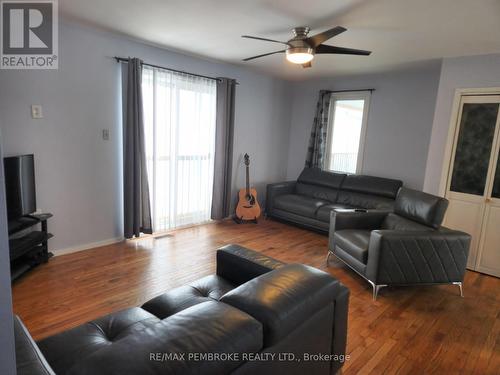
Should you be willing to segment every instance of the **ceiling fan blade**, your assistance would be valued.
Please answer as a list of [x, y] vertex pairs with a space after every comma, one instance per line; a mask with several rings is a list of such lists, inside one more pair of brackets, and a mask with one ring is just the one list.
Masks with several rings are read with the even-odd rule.
[[282, 53], [286, 51], [287, 50], [279, 50], [281, 51], [277, 51], [268, 53], [255, 56], [243, 59], [242, 61], [247, 61], [262, 57], [275, 54], [278, 53]]
[[367, 56], [371, 54], [371, 51], [361, 50], [348, 48], [340, 47], [326, 45], [320, 44], [322, 45], [317, 46], [315, 52], [317, 54], [337, 54], [356, 55], [360, 55]]
[[347, 29], [343, 27], [339, 26], [333, 28], [317, 34], [306, 39], [306, 43], [307, 41], [312, 47], [316, 47], [318, 46], [325, 41], [329, 39], [346, 31]]
[[312, 64], [313, 63], [310, 62], [302, 64], [302, 67], [305, 68], [311, 68], [312, 66]]
[[240, 37], [245, 38], [258, 40], [265, 41], [279, 43], [281, 44], [288, 45], [288, 44], [289, 43], [276, 40], [265, 38], [258, 37], [246, 35], [243, 35]]

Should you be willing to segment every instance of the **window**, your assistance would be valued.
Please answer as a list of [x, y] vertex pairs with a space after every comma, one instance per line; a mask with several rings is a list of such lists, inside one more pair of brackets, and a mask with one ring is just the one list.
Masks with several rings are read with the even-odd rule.
[[327, 140], [326, 155], [324, 163], [324, 169], [337, 172], [352, 173], [358, 173], [361, 171], [363, 159], [363, 149], [370, 98], [370, 91], [363, 91], [361, 92], [353, 92], [333, 93], [330, 100], [330, 112], [328, 117], [329, 121], [327, 135]]
[[145, 141], [148, 177], [150, 192], [153, 226], [155, 232], [163, 231], [182, 226], [205, 222], [210, 219], [213, 183], [215, 139], [216, 107], [216, 83], [211, 79], [144, 66], [142, 82], [145, 124]]

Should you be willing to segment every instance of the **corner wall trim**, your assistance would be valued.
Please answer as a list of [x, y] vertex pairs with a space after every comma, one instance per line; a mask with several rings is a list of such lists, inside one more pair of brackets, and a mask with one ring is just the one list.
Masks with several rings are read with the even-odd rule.
[[105, 246], [120, 242], [124, 240], [122, 236], [109, 239], [105, 240], [76, 246], [60, 249], [54, 250], [52, 252], [54, 256], [58, 256], [72, 253], [91, 249], [93, 248]]

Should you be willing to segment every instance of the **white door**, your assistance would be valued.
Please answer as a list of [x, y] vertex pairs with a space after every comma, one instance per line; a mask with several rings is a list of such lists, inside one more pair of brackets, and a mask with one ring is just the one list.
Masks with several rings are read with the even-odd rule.
[[464, 231], [472, 235], [472, 240], [468, 264], [468, 268], [494, 275], [500, 276], [500, 170], [497, 174], [497, 163], [499, 151], [499, 134], [500, 130], [499, 121], [500, 96], [494, 95], [476, 96], [463, 96], [461, 99], [452, 155], [447, 182], [446, 196], [450, 202], [444, 223], [448, 227]]
[[497, 137], [494, 152], [495, 157], [491, 162], [489, 185], [487, 187], [487, 192], [485, 202], [485, 213], [475, 270], [500, 277], [500, 160], [500, 126], [497, 122]]

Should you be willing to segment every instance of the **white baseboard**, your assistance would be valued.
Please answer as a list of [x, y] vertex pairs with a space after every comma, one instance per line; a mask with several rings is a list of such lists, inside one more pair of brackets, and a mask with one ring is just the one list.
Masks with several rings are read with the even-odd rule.
[[55, 255], [53, 256], [58, 256], [72, 253], [86, 250], [98, 247], [105, 246], [120, 242], [124, 240], [124, 238], [122, 237], [115, 237], [117, 238], [113, 238], [101, 241], [86, 244], [72, 247], [64, 248], [65, 249], [51, 250], [51, 252]]

